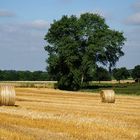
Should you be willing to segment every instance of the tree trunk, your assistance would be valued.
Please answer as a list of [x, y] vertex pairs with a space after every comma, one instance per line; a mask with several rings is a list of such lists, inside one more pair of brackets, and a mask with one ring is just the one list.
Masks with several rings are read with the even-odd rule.
[[111, 67], [112, 67], [110, 63], [108, 70], [109, 70], [110, 77], [111, 76], [112, 78], [112, 71]]
[[109, 72], [111, 75], [111, 66], [109, 66]]

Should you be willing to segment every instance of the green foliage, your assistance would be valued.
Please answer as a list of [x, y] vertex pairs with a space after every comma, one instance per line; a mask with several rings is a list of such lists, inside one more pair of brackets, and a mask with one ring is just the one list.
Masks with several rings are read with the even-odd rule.
[[23, 71], [7, 70], [0, 70], [0, 81], [45, 81], [50, 80], [47, 72], [37, 71], [32, 72], [30, 71]]
[[86, 87], [83, 89], [82, 90], [82, 91], [95, 93], [99, 92], [98, 93], [102, 90], [107, 89], [112, 89], [114, 90], [116, 94], [127, 95], [139, 95], [140, 97], [140, 84], [138, 83], [120, 83], [122, 84], [116, 83], [116, 84], [109, 82], [111, 83], [91, 83], [90, 86]]
[[18, 73], [17, 72], [13, 70], [8, 70], [10, 71], [6, 70], [4, 71], [0, 71], [0, 80], [12, 80], [10, 81], [14, 80], [18, 80]]
[[69, 73], [71, 74], [67, 75], [61, 76], [63, 77], [59, 80], [58, 84], [58, 88], [60, 89], [67, 90], [78, 90], [79, 89], [81, 85], [80, 84], [80, 80], [77, 73]]
[[116, 80], [120, 82], [120, 80], [124, 80], [128, 78], [130, 75], [128, 71], [125, 67], [121, 67], [123, 68], [117, 68], [113, 69], [113, 75]]
[[111, 77], [108, 71], [105, 69], [101, 67], [97, 67], [96, 70], [93, 75], [93, 80], [96, 81], [100, 81], [98, 82], [103, 81], [110, 81], [111, 79]]
[[137, 67], [136, 65], [132, 71], [132, 75], [133, 79], [134, 79], [138, 82], [140, 82], [140, 65], [137, 65]]
[[110, 68], [115, 65], [118, 60], [123, 54], [122, 50], [121, 50], [125, 40], [123, 33], [117, 31], [111, 30], [105, 22], [105, 19], [96, 14], [86, 13], [80, 16], [79, 18], [73, 15], [69, 17], [64, 15], [60, 20], [56, 21], [52, 24], [45, 37], [48, 44], [45, 48], [49, 56], [47, 61], [48, 65], [47, 70], [52, 79], [58, 80], [58, 87], [62, 89], [72, 90], [76, 90], [80, 88], [84, 82], [88, 82], [92, 78], [93, 72], [98, 62], [104, 65], [109, 65]]

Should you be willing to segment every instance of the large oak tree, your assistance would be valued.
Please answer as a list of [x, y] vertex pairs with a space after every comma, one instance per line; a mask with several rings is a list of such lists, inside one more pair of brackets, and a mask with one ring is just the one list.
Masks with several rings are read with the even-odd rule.
[[52, 23], [45, 37], [46, 42], [47, 40], [47, 45], [45, 49], [48, 53], [48, 57], [47, 61], [48, 65], [47, 70], [49, 74], [54, 78], [52, 79], [58, 80], [58, 87], [61, 89], [72, 90], [76, 90], [80, 88], [83, 83], [89, 81], [92, 74], [98, 63], [108, 66], [111, 71], [111, 66], [114, 66], [121, 56], [125, 55], [122, 50], [122, 46], [124, 45], [125, 38], [122, 32], [117, 31], [110, 29], [108, 25], [105, 23], [105, 19], [97, 14], [85, 13], [79, 17], [73, 16], [75, 15], [69, 16], [63, 16], [60, 20], [56, 21], [56, 20]]

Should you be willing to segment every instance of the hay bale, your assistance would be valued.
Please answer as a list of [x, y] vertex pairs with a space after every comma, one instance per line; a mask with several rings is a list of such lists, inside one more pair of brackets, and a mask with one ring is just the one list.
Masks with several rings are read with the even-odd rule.
[[0, 105], [13, 106], [15, 105], [15, 91], [14, 86], [8, 85], [2, 85], [0, 89]]
[[115, 92], [112, 90], [103, 90], [100, 92], [101, 100], [102, 102], [107, 103], [115, 103]]

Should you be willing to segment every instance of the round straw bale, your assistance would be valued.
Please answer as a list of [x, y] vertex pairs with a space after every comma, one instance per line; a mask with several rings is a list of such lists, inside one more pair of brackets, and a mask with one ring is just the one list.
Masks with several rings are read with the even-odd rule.
[[115, 103], [115, 94], [114, 90], [103, 90], [100, 92], [101, 100], [102, 102], [107, 103]]
[[2, 85], [0, 89], [0, 105], [13, 106], [15, 105], [15, 91], [14, 86], [8, 85]]

